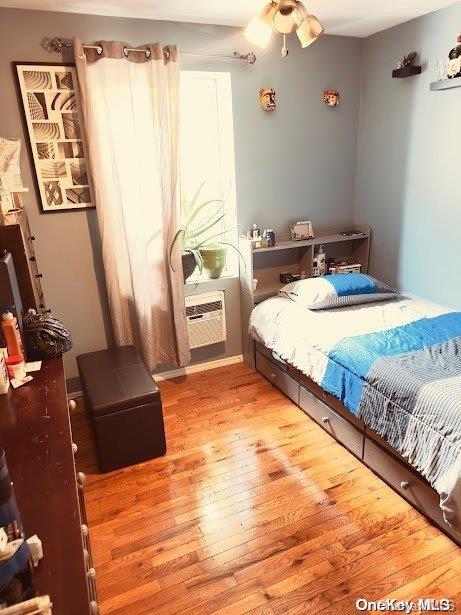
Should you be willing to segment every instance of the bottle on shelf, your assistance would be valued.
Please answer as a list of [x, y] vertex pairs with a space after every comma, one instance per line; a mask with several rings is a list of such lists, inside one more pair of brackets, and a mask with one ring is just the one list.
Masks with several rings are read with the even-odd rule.
[[22, 342], [17, 319], [11, 311], [7, 310], [3, 315], [2, 320], [1, 327], [3, 335], [8, 351], [8, 355], [22, 355], [24, 354]]

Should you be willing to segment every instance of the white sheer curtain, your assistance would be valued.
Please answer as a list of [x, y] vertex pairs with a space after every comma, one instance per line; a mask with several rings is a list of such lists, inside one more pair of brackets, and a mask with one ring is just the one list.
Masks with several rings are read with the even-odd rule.
[[75, 40], [75, 56], [82, 100], [82, 109], [88, 141], [90, 165], [94, 186], [107, 288], [115, 340], [118, 345], [134, 344], [149, 369], [153, 370], [158, 363], [187, 364], [190, 360], [185, 317], [182, 271], [179, 247], [175, 248], [172, 258], [173, 269], [169, 264], [169, 249], [178, 221], [177, 193], [178, 187], [178, 131], [179, 109], [178, 96], [179, 80], [178, 49], [170, 46], [167, 60], [161, 44], [143, 45], [151, 53], [127, 52], [129, 45], [121, 42], [98, 42], [103, 53], [84, 49], [81, 41]]

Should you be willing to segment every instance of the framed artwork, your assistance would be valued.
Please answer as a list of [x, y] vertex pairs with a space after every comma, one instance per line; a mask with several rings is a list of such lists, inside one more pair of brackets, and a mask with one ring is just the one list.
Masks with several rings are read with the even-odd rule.
[[95, 208], [91, 180], [87, 166], [88, 157], [87, 146], [83, 129], [77, 76], [75, 65], [17, 63], [13, 63], [16, 73], [18, 90], [22, 106], [24, 122], [28, 137], [31, 157], [34, 165], [37, 192], [41, 208], [44, 213]]

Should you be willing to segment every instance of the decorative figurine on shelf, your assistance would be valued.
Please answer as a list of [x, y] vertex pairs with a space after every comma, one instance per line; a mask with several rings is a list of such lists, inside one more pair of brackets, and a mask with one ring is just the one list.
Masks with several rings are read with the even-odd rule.
[[457, 39], [457, 46], [452, 49], [449, 54], [448, 68], [447, 75], [449, 79], [461, 77], [461, 34], [458, 34]]
[[260, 103], [263, 110], [267, 112], [271, 112], [276, 110], [277, 106], [276, 95], [276, 91], [272, 88], [262, 88], [260, 91]]
[[38, 314], [32, 309], [28, 309], [23, 319], [23, 328], [27, 346], [30, 352], [37, 358], [50, 358], [59, 356], [72, 348], [72, 338], [70, 333], [60, 321], [47, 314]]
[[339, 91], [335, 90], [325, 90], [324, 93], [323, 98], [326, 105], [332, 107], [338, 107], [340, 103], [340, 95]]
[[413, 66], [417, 56], [417, 52], [413, 51], [406, 55], [404, 55], [403, 59], [399, 59], [396, 64], [395, 68], [397, 69], [401, 69], [406, 67]]

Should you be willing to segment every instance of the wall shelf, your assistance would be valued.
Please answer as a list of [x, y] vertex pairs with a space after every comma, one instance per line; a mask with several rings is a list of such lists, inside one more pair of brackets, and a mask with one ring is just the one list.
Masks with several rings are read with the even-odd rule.
[[452, 79], [445, 79], [440, 81], [432, 82], [430, 85], [430, 91], [438, 91], [455, 88], [461, 87], [461, 77], [457, 77]]
[[393, 70], [392, 77], [395, 78], [405, 78], [421, 74], [422, 69], [421, 66], [406, 66], [401, 68]]
[[[252, 364], [251, 344], [248, 338], [248, 325], [250, 316], [254, 306], [271, 297], [275, 296], [283, 285], [279, 280], [280, 273], [285, 272], [296, 274], [305, 273], [308, 278], [312, 276], [314, 254], [320, 245], [324, 245], [327, 255], [334, 258], [352, 256], [356, 261], [361, 263], [363, 272], [368, 273], [368, 267], [371, 232], [369, 226], [358, 225], [317, 229], [317, 237], [308, 240], [298, 241], [291, 241], [289, 233], [277, 233], [279, 241], [272, 247], [253, 249], [251, 241], [245, 238], [240, 239], [239, 247], [242, 257], [240, 272], [240, 281], [242, 316], [243, 342], [243, 354], [246, 362]], [[257, 289], [253, 289], [253, 278], [258, 280]], [[353, 230], [357, 232], [352, 235], [346, 235], [342, 234]]]
[[368, 233], [360, 231], [353, 235], [346, 235], [339, 233], [328, 235], [321, 235], [308, 240], [295, 241], [291, 240], [285, 240], [276, 242], [275, 246], [264, 248], [257, 248], [253, 250], [254, 254], [258, 253], [299, 248], [316, 245], [324, 245], [332, 243], [337, 243], [346, 241], [350, 241], [354, 239], [361, 239], [368, 237]]

